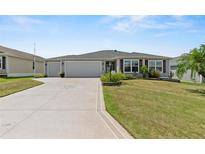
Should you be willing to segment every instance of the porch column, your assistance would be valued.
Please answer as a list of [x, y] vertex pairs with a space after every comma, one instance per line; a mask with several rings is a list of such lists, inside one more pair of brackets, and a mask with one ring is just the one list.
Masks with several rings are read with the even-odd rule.
[[104, 61], [104, 71], [103, 69], [104, 72], [102, 73], [106, 73], [106, 61]]
[[117, 59], [116, 62], [116, 70], [118, 74], [120, 71], [120, 59]]
[[62, 62], [62, 60], [60, 60], [60, 73], [63, 73]]
[[46, 72], [47, 68], [47, 64], [45, 60], [44, 62], [44, 74], [47, 75], [47, 70]]
[[145, 59], [142, 59], [142, 65], [145, 65]]

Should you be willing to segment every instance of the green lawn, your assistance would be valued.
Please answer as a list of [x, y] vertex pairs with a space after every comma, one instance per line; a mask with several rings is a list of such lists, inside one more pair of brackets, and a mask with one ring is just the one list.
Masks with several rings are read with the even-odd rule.
[[129, 80], [127, 81], [123, 81], [122, 85], [118, 87], [112, 86], [105, 86], [103, 88], [106, 107], [108, 112], [117, 120], [136, 138], [205, 138], [205, 84], [181, 83], [175, 83], [163, 81], [141, 80]]
[[41, 85], [43, 83], [35, 80], [31, 80], [33, 79], [30, 77], [24, 77], [22, 78], [0, 78], [0, 97], [6, 96], [13, 93], [21, 91], [26, 89], [31, 88], [35, 86]]

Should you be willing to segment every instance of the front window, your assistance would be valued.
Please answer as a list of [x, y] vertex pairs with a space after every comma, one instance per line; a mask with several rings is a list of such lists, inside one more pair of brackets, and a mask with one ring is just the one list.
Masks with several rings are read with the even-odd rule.
[[163, 64], [161, 63], [164, 63], [160, 60], [156, 60], [156, 70], [160, 71], [161, 73], [162, 71], [162, 66]]
[[125, 59], [124, 62], [124, 72], [126, 73], [130, 73], [139, 72], [139, 60], [137, 59]]
[[149, 60], [148, 66], [149, 64], [149, 70], [155, 70], [155, 60]]
[[138, 67], [139, 63], [138, 65], [138, 60], [132, 60], [132, 72], [138, 72]]
[[149, 65], [149, 70], [155, 70], [161, 72], [163, 71], [163, 61], [161, 60], [149, 60], [148, 67]]
[[129, 60], [125, 60], [124, 63], [124, 71], [127, 72], [131, 72], [131, 61]]
[[3, 62], [2, 61], [2, 57], [0, 57], [0, 69], [2, 69]]

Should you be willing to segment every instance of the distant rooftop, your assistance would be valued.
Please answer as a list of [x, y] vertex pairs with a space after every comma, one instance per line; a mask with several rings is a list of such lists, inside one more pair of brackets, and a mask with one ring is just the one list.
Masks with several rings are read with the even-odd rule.
[[[21, 51], [14, 49], [2, 46], [0, 46], [0, 53], [4, 53], [5, 55], [12, 56], [16, 57], [23, 58], [31, 60], [33, 60], [34, 55], [32, 54]], [[44, 58], [39, 56], [35, 56], [36, 58], [36, 60], [40, 60], [43, 61], [44, 59]]]
[[49, 60], [64, 60], [75, 59], [79, 60], [83, 59], [92, 60], [92, 59], [99, 60], [109, 59], [124, 58], [137, 58], [160, 59], [170, 59], [170, 57], [168, 57], [156, 55], [142, 53], [134, 52], [131, 53], [122, 51], [114, 50], [103, 50], [99, 51], [93, 52], [77, 55], [69, 55], [57, 57], [51, 58], [46, 59]]

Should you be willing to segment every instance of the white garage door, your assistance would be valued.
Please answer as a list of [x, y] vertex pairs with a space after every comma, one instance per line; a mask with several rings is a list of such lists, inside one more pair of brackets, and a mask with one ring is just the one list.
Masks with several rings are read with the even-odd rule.
[[47, 75], [50, 77], [58, 77], [60, 72], [60, 62], [47, 62]]
[[99, 77], [102, 73], [102, 62], [100, 61], [67, 61], [64, 63], [65, 67], [64, 65], [65, 72], [65, 76], [68, 77]]

